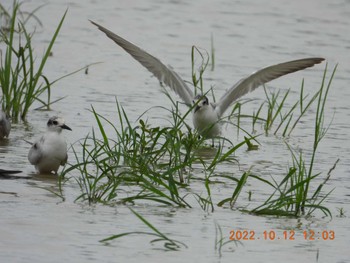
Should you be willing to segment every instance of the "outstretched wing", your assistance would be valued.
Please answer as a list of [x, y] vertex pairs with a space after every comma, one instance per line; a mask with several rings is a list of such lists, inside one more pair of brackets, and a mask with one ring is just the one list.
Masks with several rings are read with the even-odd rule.
[[287, 74], [302, 70], [306, 68], [311, 67], [322, 62], [325, 59], [316, 57], [314, 58], [307, 58], [296, 60], [274, 65], [264, 68], [241, 80], [228, 90], [220, 99], [216, 105], [219, 116], [221, 116], [230, 105], [239, 98], [244, 95], [254, 90], [261, 85]]
[[117, 44], [121, 47], [135, 59], [147, 69], [162, 83], [168, 86], [180, 96], [187, 106], [191, 106], [193, 97], [194, 97], [193, 93], [179, 75], [169, 67], [165, 66], [160, 60], [153, 56], [131, 43], [117, 35], [107, 29], [92, 21], [89, 21], [95, 25], [111, 39]]

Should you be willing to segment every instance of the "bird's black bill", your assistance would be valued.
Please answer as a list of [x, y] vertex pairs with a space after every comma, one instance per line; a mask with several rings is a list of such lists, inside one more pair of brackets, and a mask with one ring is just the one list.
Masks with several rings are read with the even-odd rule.
[[64, 124], [64, 125], [61, 126], [62, 129], [64, 129], [72, 131], [72, 129], [68, 126]]

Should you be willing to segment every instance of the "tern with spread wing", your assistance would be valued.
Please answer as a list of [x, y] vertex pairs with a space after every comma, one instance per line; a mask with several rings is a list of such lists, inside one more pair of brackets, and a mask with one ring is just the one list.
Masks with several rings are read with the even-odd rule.
[[221, 129], [219, 122], [225, 112], [232, 103], [242, 96], [254, 90], [260, 86], [270, 81], [278, 78], [284, 75], [311, 67], [322, 62], [325, 58], [316, 57], [300, 59], [274, 65], [259, 70], [249, 76], [242, 79], [225, 92], [225, 94], [215, 103], [210, 103], [207, 97], [203, 95], [194, 96], [194, 94], [181, 77], [169, 66], [164, 65], [160, 60], [141, 49], [130, 42], [115, 34], [109, 30], [92, 21], [91, 22], [95, 25], [111, 39], [128, 53], [148, 70], [163, 84], [168, 86], [180, 96], [186, 105], [193, 108], [193, 123], [196, 130], [203, 136], [207, 138], [211, 138], [220, 135]]
[[59, 117], [54, 116], [49, 119], [47, 123], [47, 130], [45, 134], [37, 141], [33, 144], [28, 154], [28, 159], [32, 165], [34, 165], [38, 173], [49, 174], [53, 172], [56, 174], [58, 169], [60, 165], [65, 165], [68, 157], [67, 152], [67, 145], [65, 140], [61, 134], [63, 129], [70, 130], [72, 129], [66, 125], [64, 119]]

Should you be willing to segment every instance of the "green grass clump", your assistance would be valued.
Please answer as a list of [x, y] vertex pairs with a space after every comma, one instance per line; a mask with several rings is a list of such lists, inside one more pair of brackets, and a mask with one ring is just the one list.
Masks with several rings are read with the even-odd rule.
[[[203, 146], [204, 140], [185, 123], [184, 117], [179, 114], [178, 106], [175, 102], [174, 110], [170, 111], [172, 117], [169, 126], [161, 127], [152, 127], [141, 119], [134, 127], [129, 120], [126, 111], [117, 103], [118, 128], [112, 122], [101, 116], [92, 108], [97, 124], [99, 136], [94, 131], [81, 142], [82, 154], [75, 153], [77, 163], [65, 170], [63, 176], [74, 170], [78, 171], [80, 175], [77, 179], [82, 193], [76, 200], [87, 200], [91, 203], [100, 202], [104, 203], [110, 202], [133, 203], [137, 201], [151, 201], [167, 205], [172, 205], [182, 207], [192, 207], [186, 200], [186, 196], [193, 194], [205, 210], [212, 206], [212, 202], [197, 193], [191, 193], [188, 188], [192, 175], [193, 165], [200, 166], [207, 174], [207, 191], [210, 197], [210, 178], [214, 173], [215, 167], [224, 162], [231, 162], [233, 153], [240, 147], [246, 145], [244, 141], [228, 149], [223, 145], [228, 144], [233, 145], [228, 139], [220, 139], [212, 160], [209, 164], [198, 153], [198, 149], [211, 146]], [[110, 126], [114, 132], [114, 136], [107, 136], [105, 128], [106, 124]], [[132, 189], [130, 193], [124, 195], [126, 189]]]
[[[50, 99], [51, 95], [51, 87], [57, 80], [50, 82], [43, 72], [47, 61], [50, 56], [53, 47], [66, 15], [67, 11], [64, 14], [40, 62], [36, 61], [37, 57], [34, 52], [34, 48], [32, 42], [33, 33], [28, 32], [23, 21], [17, 19], [19, 11], [19, 4], [14, 2], [12, 15], [9, 19], [9, 29], [0, 28], [0, 37], [6, 48], [4, 56], [1, 56], [0, 73], [0, 83], [2, 94], [0, 101], [5, 112], [11, 116], [14, 121], [18, 121], [20, 119], [24, 120], [31, 106], [36, 101], [40, 102], [47, 110], [52, 103]], [[40, 96], [47, 92], [47, 97], [46, 101], [42, 100]], [[35, 65], [39, 65], [37, 69]]]
[[[327, 216], [331, 216], [331, 212], [326, 206], [322, 205], [323, 201], [327, 198], [331, 191], [322, 195], [321, 191], [324, 185], [329, 179], [331, 170], [324, 181], [318, 185], [315, 189], [311, 189], [312, 182], [322, 174], [314, 172], [317, 151], [319, 144], [326, 134], [328, 127], [324, 127], [325, 107], [329, 90], [336, 70], [335, 66], [327, 85], [326, 81], [327, 65], [323, 77], [321, 87], [312, 98], [311, 101], [317, 101], [314, 131], [314, 140], [310, 159], [308, 162], [302, 153], [294, 151], [291, 146], [287, 144], [292, 156], [292, 161], [293, 165], [289, 167], [287, 175], [278, 183], [273, 179], [272, 181], [256, 176], [253, 177], [271, 186], [274, 190], [268, 199], [261, 205], [251, 211], [252, 212], [258, 214], [278, 215], [291, 216], [310, 215], [316, 210], [320, 210]], [[301, 108], [302, 115], [305, 108]], [[310, 101], [306, 107], [307, 108], [310, 106]], [[331, 171], [335, 168], [337, 161]]]
[[[135, 186], [139, 191], [134, 195], [130, 195], [119, 200], [121, 202], [133, 202], [137, 200], [150, 200], [169, 205], [190, 206], [180, 194], [178, 188], [183, 186], [183, 175], [190, 166], [194, 157], [187, 152], [193, 147], [186, 142], [186, 135], [179, 129], [178, 125], [163, 128], [157, 127], [151, 128], [143, 121], [139, 119], [139, 125], [133, 127], [130, 122], [124, 109], [117, 102], [117, 109], [119, 120], [120, 130], [111, 122], [98, 114], [93, 110], [102, 139], [97, 139], [95, 132], [84, 140], [82, 160], [76, 155], [78, 163], [64, 172], [78, 169], [81, 174], [79, 181], [83, 194], [79, 197], [93, 202], [110, 201], [116, 197], [116, 189], [121, 185]], [[104, 128], [103, 121], [107, 122], [115, 132], [114, 139], [109, 139]], [[88, 143], [93, 146], [90, 151]]]

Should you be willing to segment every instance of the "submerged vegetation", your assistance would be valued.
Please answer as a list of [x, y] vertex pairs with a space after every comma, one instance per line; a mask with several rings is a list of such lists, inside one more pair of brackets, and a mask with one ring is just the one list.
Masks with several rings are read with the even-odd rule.
[[165, 248], [169, 250], [178, 250], [183, 247], [187, 248], [187, 246], [183, 243], [182, 242], [171, 239], [163, 233], [161, 232], [153, 225], [138, 213], [132, 209], [130, 208], [129, 208], [132, 213], [145, 224], [148, 228], [152, 230], [154, 232], [147, 232], [139, 231], [127, 232], [111, 236], [99, 241], [105, 243], [110, 241], [124, 236], [137, 234], [138, 235], [144, 235], [153, 236], [157, 237], [157, 238], [150, 241], [151, 243], [162, 242], [163, 242]]

